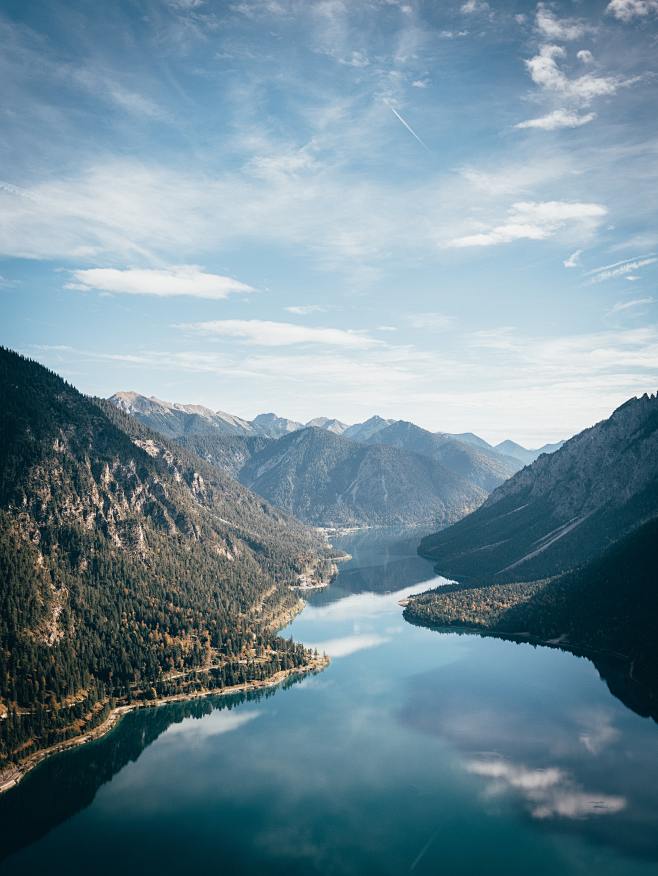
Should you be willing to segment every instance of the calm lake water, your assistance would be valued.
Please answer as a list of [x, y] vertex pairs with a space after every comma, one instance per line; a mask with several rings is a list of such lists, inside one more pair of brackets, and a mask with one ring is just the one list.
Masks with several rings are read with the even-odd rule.
[[132, 713], [106, 738], [45, 762], [0, 801], [0, 866], [5, 873], [128, 874], [172, 873], [253, 874], [465, 874], [628, 876], [658, 873], [658, 725], [630, 710], [611, 694], [591, 662], [562, 651], [470, 635], [444, 634], [406, 624], [397, 601], [437, 583], [430, 564], [414, 554], [420, 534], [373, 531], [334, 540], [353, 556], [330, 589], [316, 592], [287, 633], [334, 656], [328, 670], [260, 697], [206, 700]]

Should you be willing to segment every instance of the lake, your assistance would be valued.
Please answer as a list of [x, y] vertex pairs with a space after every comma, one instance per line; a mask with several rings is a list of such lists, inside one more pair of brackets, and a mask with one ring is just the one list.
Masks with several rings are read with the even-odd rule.
[[590, 660], [555, 649], [473, 635], [437, 632], [405, 623], [398, 600], [441, 582], [415, 550], [422, 533], [378, 530], [342, 536], [333, 542], [352, 555], [330, 588], [310, 594], [306, 608], [283, 633], [332, 655], [332, 664], [326, 671], [258, 696], [206, 699], [131, 713], [106, 738], [47, 760], [0, 800], [0, 852], [6, 873], [129, 874], [165, 873], [266, 874], [480, 874], [636, 876], [658, 873], [658, 725], [626, 707], [609, 689]]

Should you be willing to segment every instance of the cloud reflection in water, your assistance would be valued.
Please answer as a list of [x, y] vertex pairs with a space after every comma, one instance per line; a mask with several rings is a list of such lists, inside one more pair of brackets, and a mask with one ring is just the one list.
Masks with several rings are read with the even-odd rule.
[[570, 774], [564, 770], [556, 767], [533, 769], [498, 758], [468, 760], [464, 765], [468, 772], [491, 780], [485, 790], [486, 796], [494, 796], [512, 791], [526, 804], [533, 818], [544, 819], [557, 817], [574, 819], [620, 812], [627, 806], [625, 797], [583, 791], [573, 780]]

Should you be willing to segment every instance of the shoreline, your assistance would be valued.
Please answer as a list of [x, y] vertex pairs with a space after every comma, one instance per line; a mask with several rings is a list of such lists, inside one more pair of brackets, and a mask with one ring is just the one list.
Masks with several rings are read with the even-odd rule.
[[150, 701], [141, 701], [115, 707], [101, 724], [79, 735], [28, 755], [24, 761], [0, 771], [0, 795], [17, 786], [28, 773], [42, 762], [52, 756], [102, 738], [115, 728], [125, 715], [133, 711], [146, 708], [154, 708], [173, 703], [193, 700], [210, 696], [227, 696], [275, 687], [290, 677], [321, 671], [330, 664], [330, 658], [325, 655], [310, 658], [304, 665], [292, 669], [282, 670], [263, 680], [256, 680], [226, 687], [171, 695]]

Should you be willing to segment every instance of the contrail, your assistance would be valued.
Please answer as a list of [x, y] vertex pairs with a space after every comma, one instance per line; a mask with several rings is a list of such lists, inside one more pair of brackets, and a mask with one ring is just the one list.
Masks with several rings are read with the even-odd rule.
[[431, 151], [429, 148], [402, 116], [389, 104], [389, 107], [394, 114], [398, 119], [418, 142], [429, 152]]

